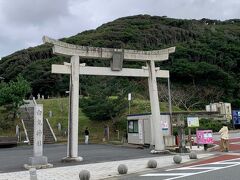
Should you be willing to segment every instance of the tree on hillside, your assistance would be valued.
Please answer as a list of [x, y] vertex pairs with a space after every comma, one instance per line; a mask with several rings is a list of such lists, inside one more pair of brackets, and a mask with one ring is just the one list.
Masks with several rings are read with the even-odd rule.
[[82, 109], [83, 112], [92, 120], [111, 120], [114, 122], [118, 121], [120, 116], [122, 115], [128, 106], [127, 98], [127, 94], [128, 92], [132, 92], [133, 88], [133, 87], [128, 85], [128, 83], [124, 82], [127, 80], [123, 78], [99, 78], [97, 81], [94, 77], [92, 83], [91, 81], [91, 86], [87, 86], [86, 89], [87, 87], [88, 96], [81, 99], [80, 105]]
[[125, 110], [127, 106], [127, 101], [125, 96], [125, 98], [119, 95], [115, 97], [108, 97], [92, 96], [86, 97], [82, 99], [81, 100], [81, 106], [83, 110], [84, 113], [92, 120], [111, 120], [114, 122], [116, 122], [117, 121], [120, 114]]
[[[189, 111], [198, 108], [204, 108], [204, 105], [208, 104], [212, 102], [216, 102], [220, 101], [221, 96], [224, 94], [224, 91], [216, 87], [212, 86], [205, 87], [199, 86], [190, 85], [187, 85], [183, 86], [172, 86], [171, 89], [171, 97], [172, 103], [173, 105], [184, 109], [185, 110]], [[159, 93], [158, 91], [160, 101], [167, 102], [168, 100], [168, 90], [166, 85], [160, 83], [159, 88]]]
[[20, 105], [21, 105], [25, 102], [23, 100], [26, 96], [31, 90], [30, 85], [22, 76], [18, 76], [16, 79], [16, 81], [11, 81], [8, 83], [1, 83], [0, 88], [0, 106], [5, 106], [11, 112], [13, 112], [13, 118], [15, 118], [17, 111]]

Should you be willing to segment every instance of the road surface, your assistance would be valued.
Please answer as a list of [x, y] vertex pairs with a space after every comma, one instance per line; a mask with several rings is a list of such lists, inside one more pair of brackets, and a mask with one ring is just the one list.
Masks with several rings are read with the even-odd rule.
[[222, 155], [206, 160], [202, 161], [189, 165], [184, 165], [180, 167], [175, 168], [159, 169], [154, 170], [138, 174], [134, 174], [122, 177], [111, 178], [113, 179], [124, 180], [171, 180], [175, 179], [184, 180], [209, 180], [207, 179], [216, 180], [235, 180], [240, 179], [239, 177], [240, 165], [240, 154], [236, 155], [230, 155], [222, 154]]
[[[103, 162], [114, 161], [140, 158], [149, 157], [160, 156], [151, 154], [149, 149], [139, 149], [131, 147], [126, 147], [110, 145], [101, 145], [93, 144], [83, 145], [79, 145], [79, 156], [83, 157], [84, 161], [76, 163], [61, 163], [61, 159], [66, 156], [67, 146], [60, 144], [54, 144], [50, 145], [44, 145], [44, 155], [48, 157], [49, 163], [53, 164], [55, 168], [56, 167], [70, 165], [85, 164]], [[32, 156], [32, 146], [19, 146], [21, 147], [9, 148], [0, 148], [0, 173], [5, 172], [9, 172], [25, 170], [23, 167], [24, 164], [27, 164], [28, 158]]]

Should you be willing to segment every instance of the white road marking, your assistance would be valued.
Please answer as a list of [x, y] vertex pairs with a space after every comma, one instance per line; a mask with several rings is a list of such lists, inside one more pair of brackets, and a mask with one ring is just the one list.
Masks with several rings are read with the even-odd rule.
[[236, 166], [240, 164], [239, 162], [238, 164], [236, 164], [228, 166], [222, 167], [218, 169], [210, 169], [205, 171], [194, 173], [193, 173], [190, 175], [188, 175], [176, 177], [165, 179], [166, 180], [170, 180], [177, 179], [190, 176], [195, 175], [201, 174], [214, 171], [217, 170], [224, 169]]
[[232, 161], [237, 162], [235, 161], [239, 161], [240, 164], [240, 158], [237, 158], [235, 159], [226, 160], [226, 162]]
[[214, 164], [212, 165], [217, 164], [222, 165], [220, 164], [225, 165], [231, 164], [229, 165], [239, 163], [237, 162], [215, 162], [210, 164]]
[[193, 173], [153, 173], [149, 174], [141, 175], [142, 176], [187, 176], [195, 174]]
[[[215, 169], [221, 169], [221, 167], [185, 167], [177, 169], [178, 170], [202, 170]], [[173, 171], [172, 169], [171, 171]], [[175, 168], [175, 170], [176, 170], [176, 169]]]
[[[184, 167], [173, 169], [164, 170], [167, 172], [179, 170], [204, 170], [200, 172], [190, 173], [155, 173], [151, 173], [143, 175], [140, 176], [143, 176], [147, 177], [168, 176], [176, 176], [174, 177], [173, 177], [165, 179], [166, 180], [172, 180], [186, 177], [196, 175], [205, 173], [217, 170], [224, 169], [232, 167], [239, 165], [240, 165], [240, 158], [236, 158], [236, 159], [227, 160], [216, 162], [211, 163], [201, 164], [185, 167]], [[225, 166], [219, 167], [213, 166], [216, 165], [227, 165]], [[207, 165], [209, 166], [205, 167], [203, 167]]]

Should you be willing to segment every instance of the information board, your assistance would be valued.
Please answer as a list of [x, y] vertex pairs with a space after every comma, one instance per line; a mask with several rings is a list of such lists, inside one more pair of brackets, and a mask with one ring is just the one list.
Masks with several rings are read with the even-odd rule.
[[187, 117], [188, 128], [189, 127], [199, 127], [199, 118], [197, 117]]
[[212, 130], [198, 130], [197, 132], [196, 130], [197, 144], [213, 144], [213, 137]]

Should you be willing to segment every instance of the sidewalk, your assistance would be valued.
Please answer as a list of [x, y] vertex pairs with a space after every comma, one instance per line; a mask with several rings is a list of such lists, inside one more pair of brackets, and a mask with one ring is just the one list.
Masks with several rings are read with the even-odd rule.
[[[91, 180], [103, 179], [111, 177], [118, 176], [117, 168], [119, 164], [123, 164], [127, 165], [128, 169], [128, 174], [149, 170], [150, 169], [146, 168], [148, 160], [155, 159], [158, 163], [158, 168], [166, 167], [168, 166], [175, 165], [173, 162], [173, 154], [168, 156], [163, 156], [147, 158], [136, 159], [128, 160], [116, 161], [100, 163], [90, 164], [71, 166], [62, 167], [47, 169], [43, 169], [37, 170], [37, 174], [38, 180], [65, 180], [69, 179], [74, 180], [79, 180], [79, 172], [84, 169], [90, 171], [91, 176]], [[19, 171], [21, 172], [3, 173], [0, 174], [0, 180], [26, 180], [30, 179], [29, 171]], [[193, 162], [196, 160], [191, 160], [188, 155], [182, 155], [182, 163], [193, 161]], [[198, 159], [210, 157], [214, 154], [198, 154]]]

